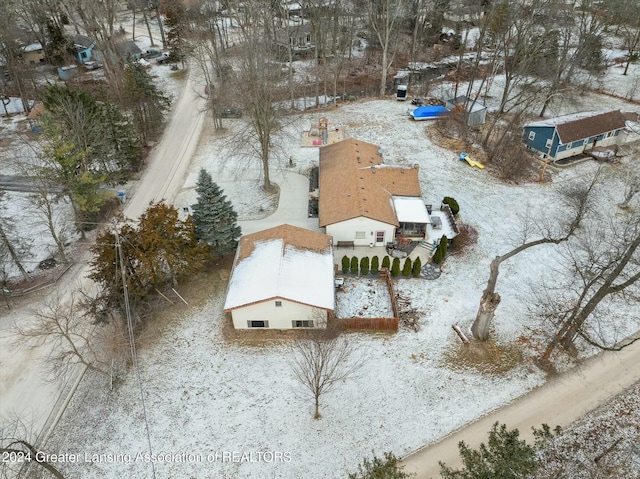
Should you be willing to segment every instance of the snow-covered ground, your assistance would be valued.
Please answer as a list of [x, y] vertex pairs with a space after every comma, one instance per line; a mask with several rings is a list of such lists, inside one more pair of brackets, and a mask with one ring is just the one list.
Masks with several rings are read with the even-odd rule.
[[336, 316], [339, 318], [361, 317], [366, 318], [393, 318], [393, 313], [390, 296], [385, 282], [377, 277], [361, 278], [345, 277], [343, 286], [336, 290]]
[[[424, 201], [434, 203], [446, 195], [455, 197], [461, 206], [460, 217], [479, 231], [478, 245], [464, 256], [448, 258], [444, 274], [437, 280], [396, 279], [396, 288], [420, 314], [418, 333], [402, 329], [395, 335], [348, 334], [367, 356], [366, 366], [353, 378], [322, 398], [321, 420], [312, 420], [312, 403], [300, 397], [300, 388], [293, 378], [285, 345], [255, 348], [225, 342], [220, 328], [225, 320], [222, 310], [226, 284], [215, 277], [207, 286], [212, 295], [204, 307], [177, 312], [154, 344], [140, 352], [141, 368], [153, 453], [193, 454], [183, 463], [160, 461], [155, 464], [159, 476], [197, 477], [204, 473], [218, 477], [264, 478], [342, 477], [367, 455], [390, 450], [401, 456], [544, 383], [544, 375], [528, 361], [536, 352], [518, 339], [541, 325], [528, 313], [532, 300], [530, 288], [542, 279], [551, 280], [558, 257], [551, 246], [525, 251], [502, 266], [498, 289], [503, 299], [495, 319], [495, 338], [501, 344], [521, 344], [525, 361], [502, 375], [489, 375], [451, 363], [449, 352], [459, 344], [451, 324], [469, 328], [489, 272], [489, 260], [518, 243], [518, 227], [526, 213], [555, 222], [562, 211], [558, 189], [563, 185], [588, 179], [598, 165], [589, 161], [554, 173], [551, 184], [507, 185], [456, 160], [459, 152], [445, 150], [431, 143], [423, 130], [429, 126], [406, 118], [406, 105], [392, 100], [352, 102], [340, 108], [296, 116], [296, 122], [286, 126], [276, 141], [284, 153], [275, 157], [274, 168], [283, 168], [290, 157], [300, 173], [317, 163], [317, 149], [300, 147], [300, 132], [324, 115], [332, 126], [343, 128], [351, 136], [380, 145], [387, 164], [419, 165]], [[150, 464], [133, 461], [136, 452], [148, 452], [138, 390], [132, 373], [113, 392], [106, 391], [103, 379], [91, 377], [82, 384], [48, 448], [54, 452], [131, 454], [132, 464], [97, 462], [63, 466], [65, 472], [85, 478], [148, 477]], [[208, 128], [178, 204], [186, 203], [199, 167], [212, 168], [234, 206], [246, 195], [260, 199], [258, 163], [232, 155], [212, 130]], [[605, 165], [606, 183], [597, 190], [601, 212], [614, 211], [621, 190], [615, 166]], [[619, 335], [638, 329], [638, 325], [628, 322]], [[599, 97], [599, 109], [608, 107], [608, 97]], [[243, 181], [254, 181], [253, 191]]]

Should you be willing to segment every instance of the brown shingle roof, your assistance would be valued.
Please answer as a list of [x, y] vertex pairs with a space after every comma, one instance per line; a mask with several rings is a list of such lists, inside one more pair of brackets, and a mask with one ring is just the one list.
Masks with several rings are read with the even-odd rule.
[[293, 246], [298, 249], [315, 251], [320, 252], [324, 251], [331, 246], [331, 237], [325, 234], [286, 224], [260, 231], [255, 233], [242, 236], [239, 242], [238, 249], [238, 254], [235, 260], [235, 265], [251, 255], [257, 242], [275, 239], [283, 239], [283, 253], [287, 245]]
[[557, 125], [557, 132], [562, 143], [567, 143], [591, 137], [614, 130], [625, 128], [625, 119], [619, 110], [615, 110], [563, 123]]
[[378, 146], [355, 139], [347, 139], [340, 142], [320, 148], [319, 185], [319, 223], [321, 227], [361, 216], [397, 226], [398, 222], [392, 203], [392, 196], [420, 196], [421, 194], [417, 168], [412, 168], [383, 165]]

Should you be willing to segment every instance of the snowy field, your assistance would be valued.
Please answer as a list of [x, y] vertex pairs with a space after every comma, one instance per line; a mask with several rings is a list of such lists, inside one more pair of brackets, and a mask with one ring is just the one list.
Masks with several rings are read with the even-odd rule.
[[[456, 160], [459, 152], [445, 150], [430, 143], [423, 123], [410, 121], [405, 115], [407, 105], [391, 100], [353, 102], [338, 109], [296, 116], [277, 137], [273, 169], [284, 168], [291, 157], [302, 174], [317, 162], [317, 149], [299, 147], [301, 130], [326, 115], [330, 125], [346, 129], [347, 135], [381, 145], [386, 164], [419, 165], [424, 201], [434, 203], [446, 195], [456, 197], [461, 207], [460, 217], [479, 231], [478, 245], [464, 256], [448, 258], [444, 274], [436, 281], [395, 279], [397, 289], [420, 314], [418, 333], [401, 329], [396, 335], [348, 334], [366, 356], [366, 365], [357, 376], [322, 398], [320, 421], [312, 420], [312, 402], [301, 398], [301, 391], [292, 374], [285, 345], [255, 348], [226, 343], [221, 334], [225, 283], [215, 279], [207, 283], [212, 295], [205, 306], [176, 314], [153, 345], [140, 352], [141, 370], [154, 454], [191, 454], [185, 463], [164, 461], [155, 464], [158, 475], [165, 477], [280, 478], [343, 477], [373, 450], [403, 455], [508, 402], [544, 382], [544, 375], [529, 362], [535, 351], [517, 340], [541, 325], [529, 315], [534, 285], [553, 277], [557, 254], [552, 248], [542, 247], [524, 252], [503, 265], [497, 291], [504, 297], [495, 319], [495, 339], [502, 344], [522, 344], [525, 361], [503, 374], [483, 374], [444, 360], [459, 342], [450, 325], [471, 326], [493, 257], [508, 250], [519, 241], [519, 226], [525, 214], [556, 220], [561, 211], [559, 187], [589, 179], [598, 165], [590, 161], [553, 173], [552, 183], [509, 186]], [[131, 464], [99, 462], [65, 466], [63, 470], [82, 478], [149, 477], [150, 464], [133, 460], [136, 452], [148, 452], [139, 394], [132, 373], [110, 393], [101, 378], [89, 377], [81, 386], [49, 446], [53, 452], [131, 454]], [[246, 197], [261, 201], [259, 164], [231, 155], [226, 137], [208, 128], [177, 204], [189, 204], [194, 179], [200, 167], [212, 168], [235, 206]], [[606, 182], [597, 189], [598, 203], [602, 216], [615, 211], [621, 190], [616, 166], [604, 165]], [[609, 107], [609, 98], [586, 94], [601, 109]], [[639, 328], [631, 320], [615, 332], [621, 336]], [[239, 128], [240, 121], [232, 120], [230, 129]], [[244, 181], [255, 182], [251, 190]]]

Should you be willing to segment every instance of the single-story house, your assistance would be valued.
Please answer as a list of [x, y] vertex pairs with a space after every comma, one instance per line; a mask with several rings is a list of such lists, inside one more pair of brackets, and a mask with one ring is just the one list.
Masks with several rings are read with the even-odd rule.
[[276, 31], [275, 37], [277, 46], [284, 52], [288, 52], [290, 46], [293, 54], [298, 55], [308, 53], [313, 51], [315, 47], [312, 42], [311, 37], [311, 26], [308, 24], [302, 24], [285, 27]]
[[395, 241], [397, 236], [413, 239], [423, 239], [430, 217], [421, 197], [418, 166], [411, 167], [383, 165], [379, 146], [351, 138], [337, 143], [321, 147], [319, 159], [319, 226], [326, 228], [326, 233], [332, 237], [334, 246], [344, 242], [357, 246], [385, 246], [387, 242]]
[[135, 42], [131, 41], [126, 41], [115, 44], [115, 47], [117, 52], [120, 57], [126, 61], [139, 61], [142, 57], [142, 51]]
[[87, 61], [91, 60], [96, 41], [84, 35], [76, 35], [73, 39], [73, 50], [76, 58], [78, 62], [82, 64]]
[[45, 54], [43, 46], [40, 42], [36, 42], [25, 46], [22, 49], [22, 59], [25, 64], [35, 65], [36, 64], [41, 64], [45, 62]]
[[550, 158], [557, 160], [577, 155], [596, 147], [602, 147], [616, 144], [619, 135], [625, 127], [625, 119], [619, 110], [602, 112], [597, 111], [584, 112], [538, 121], [525, 125], [523, 129], [523, 140], [527, 147], [541, 153], [543, 158]]
[[273, 329], [316, 328], [326, 327], [327, 317], [335, 308], [334, 266], [331, 239], [328, 235], [285, 224], [273, 228], [242, 236], [239, 242], [229, 282], [224, 310], [230, 313], [235, 329], [269, 328]]
[[453, 111], [457, 108], [465, 109], [466, 104], [466, 111], [464, 114], [465, 121], [468, 126], [479, 126], [485, 123], [486, 119], [487, 107], [471, 99], [467, 99], [465, 95], [460, 96], [447, 100], [445, 105], [447, 109]]

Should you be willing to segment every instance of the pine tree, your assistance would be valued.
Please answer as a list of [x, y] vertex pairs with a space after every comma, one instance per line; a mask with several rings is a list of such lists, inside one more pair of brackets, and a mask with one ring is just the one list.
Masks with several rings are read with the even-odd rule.
[[350, 270], [352, 274], [357, 274], [358, 272], [358, 258], [355, 256], [354, 255], [351, 259]]
[[390, 258], [389, 256], [385, 256], [382, 261], [382, 268], [387, 270], [388, 272], [390, 268]]
[[413, 264], [412, 271], [412, 276], [417, 279], [420, 275], [422, 266], [420, 257], [417, 257]]
[[342, 272], [346, 274], [347, 273], [349, 272], [350, 266], [350, 260], [348, 256], [344, 255], [342, 258]]
[[373, 460], [364, 459], [363, 463], [359, 465], [357, 473], [352, 473], [348, 475], [348, 479], [406, 479], [413, 476], [403, 471], [404, 467], [400, 465], [400, 460], [393, 453], [387, 452], [382, 459], [374, 455]]
[[218, 186], [213, 182], [210, 174], [202, 168], [195, 188], [198, 195], [198, 202], [192, 205], [193, 215], [193, 220], [198, 238], [211, 246], [212, 251], [221, 255], [233, 251], [237, 244], [237, 240], [241, 235], [241, 230], [237, 223], [237, 215], [231, 204]]
[[400, 272], [400, 259], [396, 257], [393, 260], [391, 271], [392, 276], [395, 277], [399, 276]]
[[402, 273], [405, 278], [407, 278], [411, 276], [412, 270], [412, 263], [411, 259], [407, 257], [404, 263]]
[[447, 236], [443, 235], [433, 256], [432, 261], [437, 264], [441, 264], [445, 257], [447, 252], [448, 245], [448, 241]]
[[368, 275], [369, 273], [369, 268], [370, 264], [369, 259], [368, 257], [362, 257], [360, 261], [360, 271], [362, 275]]
[[370, 266], [371, 272], [372, 274], [377, 275], [379, 271], [379, 260], [378, 256], [373, 256], [372, 260], [371, 261], [371, 268]]

